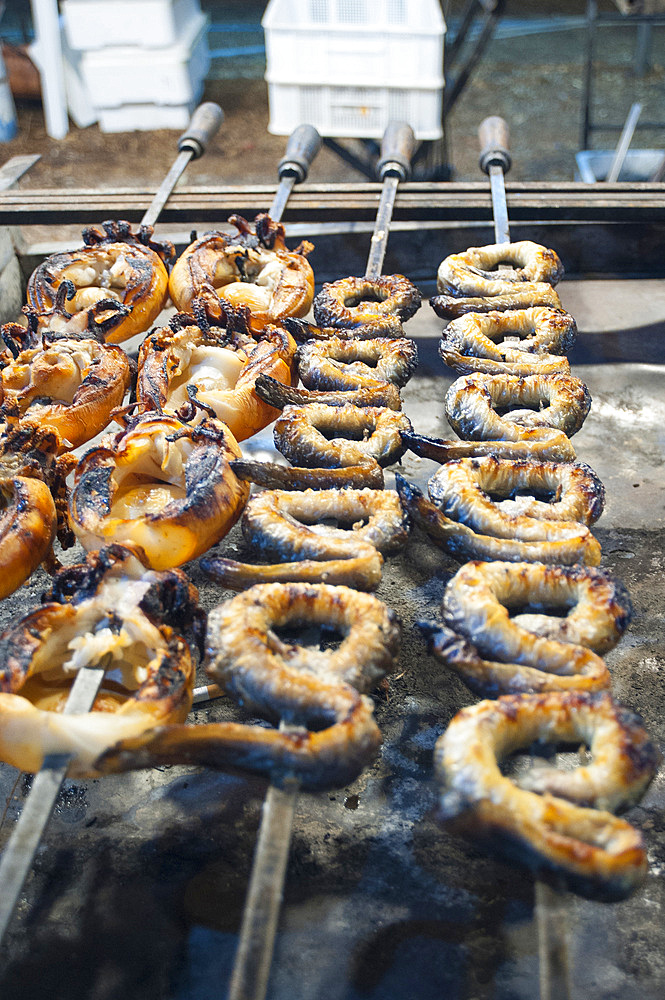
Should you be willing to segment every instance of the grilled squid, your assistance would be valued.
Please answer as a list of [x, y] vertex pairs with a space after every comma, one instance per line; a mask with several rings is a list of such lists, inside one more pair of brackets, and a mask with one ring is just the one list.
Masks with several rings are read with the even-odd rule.
[[[221, 768], [235, 767], [264, 774], [279, 782], [293, 776], [308, 788], [337, 787], [351, 782], [374, 757], [382, 738], [374, 720], [371, 700], [363, 695], [394, 669], [402, 631], [396, 614], [373, 596], [343, 587], [297, 583], [259, 584], [216, 607], [208, 616], [208, 674], [240, 705], [273, 721], [284, 720], [287, 730], [235, 723], [161, 727], [134, 740], [123, 741], [105, 756], [110, 770], [169, 763], [186, 763]], [[342, 638], [337, 648], [321, 648], [291, 640], [301, 631], [320, 630]]]
[[[38, 771], [48, 754], [72, 754], [69, 775], [76, 778], [97, 776], [96, 758], [119, 740], [133, 737], [161, 723], [183, 721], [191, 707], [194, 668], [188, 643], [202, 642], [203, 620], [197, 601], [197, 592], [180, 571], [161, 573], [149, 571], [125, 548], [115, 545], [89, 555], [85, 563], [60, 570], [42, 605], [12, 624], [0, 636], [3, 670], [0, 676], [0, 759], [24, 771]], [[90, 714], [63, 714], [63, 708], [77, 673], [82, 668], [104, 666], [104, 677]]]
[[59, 529], [58, 492], [64, 482], [58, 471], [57, 455], [61, 444], [60, 436], [51, 429], [28, 424], [21, 425], [11, 422], [0, 427], [0, 599], [12, 594], [51, 553], [54, 539], [59, 534], [64, 548], [67, 544], [67, 531]]
[[291, 491], [267, 490], [249, 499], [241, 523], [244, 537], [254, 551], [263, 558], [281, 560], [268, 565], [258, 565], [210, 556], [202, 561], [202, 567], [217, 582], [230, 589], [242, 589], [256, 582], [299, 580], [347, 585], [362, 590], [375, 590], [381, 579], [384, 553], [395, 552], [407, 542], [408, 524], [396, 493], [388, 490], [320, 489], [301, 492]]
[[60, 435], [63, 449], [73, 449], [91, 439], [109, 424], [113, 409], [120, 406], [131, 381], [130, 363], [121, 347], [101, 343], [96, 340], [52, 336], [45, 332], [39, 345], [24, 349], [2, 369], [3, 413], [11, 413], [19, 422], [26, 421], [54, 430]]
[[448, 583], [443, 600], [443, 628], [425, 625], [433, 655], [458, 673], [473, 691], [488, 698], [499, 694], [556, 690], [591, 690], [610, 686], [610, 675], [601, 656], [616, 645], [631, 620], [632, 606], [626, 589], [608, 573], [597, 568], [554, 566], [533, 563], [471, 562], [464, 565]]
[[338, 327], [350, 329], [368, 326], [374, 328], [374, 337], [386, 337], [399, 336], [404, 322], [414, 315], [421, 305], [421, 294], [409, 279], [399, 274], [372, 277], [349, 277], [330, 283], [324, 283], [320, 292], [316, 295], [313, 306], [315, 322], [321, 327]]
[[[505, 696], [462, 709], [453, 719], [435, 747], [435, 774], [441, 787], [440, 818], [448, 826], [505, 853], [539, 873], [555, 872], [565, 877], [571, 887], [584, 894], [609, 900], [627, 897], [642, 881], [648, 868], [642, 833], [611, 812], [639, 800], [656, 771], [660, 755], [649, 739], [638, 716], [614, 703], [608, 692], [550, 692], [545, 694]], [[498, 762], [536, 742], [558, 745], [588, 746], [591, 760], [563, 773], [552, 767], [534, 768], [515, 781], [501, 772]]]
[[[460, 560], [469, 559], [527, 561], [568, 565], [579, 563], [599, 565], [601, 553], [599, 543], [586, 526], [575, 522], [543, 521], [540, 526], [530, 525], [532, 535], [540, 534], [540, 538], [524, 539], [502, 535], [484, 533], [443, 513], [437, 504], [426, 498], [418, 488], [396, 473], [396, 487], [403, 505], [411, 518], [437, 544]], [[489, 460], [466, 460], [461, 461], [485, 461]]]
[[410, 421], [403, 413], [384, 407], [361, 407], [350, 404], [339, 406], [311, 403], [301, 407], [287, 406], [275, 423], [274, 432], [275, 447], [293, 464], [309, 467], [319, 466], [333, 468], [361, 465], [372, 459], [384, 467], [398, 460], [406, 449], [400, 438], [400, 431], [411, 429]]
[[244, 440], [273, 421], [279, 412], [267, 403], [254, 389], [259, 376], [270, 377], [280, 383], [292, 384], [292, 364], [297, 345], [286, 331], [274, 326], [267, 326], [259, 343], [250, 337], [237, 336], [232, 329], [199, 324], [185, 314], [179, 314], [170, 325], [154, 332], [143, 342], [139, 354], [139, 369], [137, 385], [137, 398], [144, 407], [174, 414], [194, 406], [194, 419], [201, 419], [206, 412], [225, 422], [238, 442]]
[[325, 341], [314, 341], [299, 347], [297, 356], [298, 372], [301, 380], [307, 389], [353, 391], [363, 388], [375, 388], [379, 383], [388, 382], [402, 388], [409, 381], [418, 364], [417, 348], [413, 340], [383, 338], [367, 339], [359, 341], [331, 338]]
[[148, 412], [129, 420], [126, 428], [101, 446], [87, 452], [76, 467], [69, 502], [69, 512], [73, 529], [84, 548], [91, 550], [114, 541], [132, 547], [147, 566], [161, 570], [180, 565], [200, 555], [223, 537], [238, 519], [249, 494], [249, 485], [236, 477], [230, 466], [230, 461], [241, 456], [239, 446], [224, 423], [209, 418], [194, 426], [185, 424], [175, 417]]
[[36, 315], [40, 329], [62, 330], [64, 323], [54, 323], [54, 313], [60, 315], [64, 312], [71, 317], [71, 323], [65, 322], [63, 332], [101, 333], [109, 343], [118, 343], [148, 329], [163, 307], [167, 296], [168, 282], [167, 266], [176, 254], [172, 244], [152, 242], [152, 227], [141, 227], [138, 233], [133, 233], [128, 223], [105, 222], [102, 229], [91, 227], [83, 231], [84, 246], [78, 250], [56, 253], [40, 264], [28, 280], [27, 291], [28, 309]]
[[212, 286], [219, 298], [235, 307], [246, 306], [250, 309], [252, 330], [260, 333], [268, 324], [278, 324], [287, 317], [306, 315], [311, 305], [314, 293], [314, 276], [306, 255], [314, 248], [305, 241], [294, 251], [289, 251], [284, 240], [284, 227], [274, 222], [265, 214], [256, 217], [254, 229], [240, 216], [231, 216], [228, 221], [238, 230], [235, 234], [211, 232], [192, 243], [179, 258], [172, 271], [169, 283], [170, 296], [177, 308], [186, 311], [205, 285]]

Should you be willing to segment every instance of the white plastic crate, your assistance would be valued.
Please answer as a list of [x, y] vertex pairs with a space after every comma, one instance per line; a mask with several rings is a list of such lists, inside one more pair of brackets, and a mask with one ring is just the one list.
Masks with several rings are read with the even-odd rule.
[[187, 105], [201, 93], [203, 82], [209, 70], [210, 60], [206, 34], [207, 18], [200, 12], [190, 21], [179, 43], [158, 49], [144, 49], [137, 46], [112, 47], [83, 52], [81, 58], [81, 73], [93, 105], [97, 110], [121, 107], [125, 105]]
[[61, 7], [67, 40], [70, 47], [76, 50], [89, 50], [113, 46], [140, 45], [146, 48], [155, 48], [173, 45], [180, 38], [188, 23], [201, 13], [199, 0], [61, 0]]
[[136, 131], [150, 131], [158, 129], [171, 129], [183, 131], [187, 128], [193, 111], [200, 99], [201, 94], [186, 104], [179, 105], [161, 104], [127, 104], [112, 108], [103, 108], [98, 110], [99, 126], [102, 132], [109, 133]]
[[323, 136], [380, 138], [388, 121], [396, 117], [409, 122], [419, 140], [437, 139], [442, 135], [443, 43], [446, 29], [439, 0], [270, 0], [262, 21], [265, 32], [270, 113], [269, 132], [286, 136], [301, 122], [310, 122]]

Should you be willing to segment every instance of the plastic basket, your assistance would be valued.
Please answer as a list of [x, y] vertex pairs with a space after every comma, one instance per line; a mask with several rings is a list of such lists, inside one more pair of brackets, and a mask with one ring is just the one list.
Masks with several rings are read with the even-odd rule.
[[270, 115], [269, 131], [285, 136], [303, 121], [313, 124], [323, 136], [380, 138], [391, 117], [408, 121], [419, 140], [436, 139], [442, 135], [443, 47], [445, 24], [438, 0], [270, 0], [262, 21], [265, 32]]

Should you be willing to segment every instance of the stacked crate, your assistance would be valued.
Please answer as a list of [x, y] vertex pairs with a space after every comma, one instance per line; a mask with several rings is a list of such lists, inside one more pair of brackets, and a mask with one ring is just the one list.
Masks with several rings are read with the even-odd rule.
[[207, 41], [207, 19], [197, 0], [62, 0], [61, 6], [67, 45], [75, 57], [75, 69], [103, 132], [118, 132], [166, 128], [185, 129], [194, 108], [201, 98], [205, 79], [210, 67], [210, 58]]
[[442, 113], [444, 38], [446, 27], [439, 0], [270, 0], [262, 20], [265, 33], [270, 114], [269, 132], [287, 136], [301, 121], [313, 124], [322, 136], [348, 138], [381, 138], [390, 119], [409, 122], [418, 140], [436, 140], [442, 136]]

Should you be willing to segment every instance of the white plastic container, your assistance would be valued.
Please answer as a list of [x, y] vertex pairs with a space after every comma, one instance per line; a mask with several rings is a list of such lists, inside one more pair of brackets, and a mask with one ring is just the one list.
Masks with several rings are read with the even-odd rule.
[[97, 109], [100, 130], [105, 133], [113, 133], [135, 131], [150, 131], [160, 129], [170, 129], [183, 131], [187, 128], [193, 111], [200, 99], [200, 95], [186, 104], [177, 105], [137, 104], [126, 104], [118, 107]]
[[380, 138], [390, 118], [406, 119], [420, 140], [433, 140], [442, 136], [443, 44], [446, 27], [438, 0], [270, 0], [262, 21], [265, 32], [270, 113], [269, 132], [287, 136], [300, 122], [312, 123], [323, 136]]
[[67, 40], [70, 47], [76, 50], [88, 50], [114, 46], [138, 45], [147, 48], [156, 48], [173, 45], [178, 41], [189, 22], [201, 13], [199, 0], [61, 0], [61, 7]]
[[111, 47], [83, 52], [81, 58], [81, 73], [93, 105], [99, 111], [129, 105], [169, 105], [187, 106], [200, 95], [210, 64], [206, 33], [207, 17], [200, 11], [189, 23], [182, 37], [176, 44], [157, 49], [143, 49], [136, 46]]

